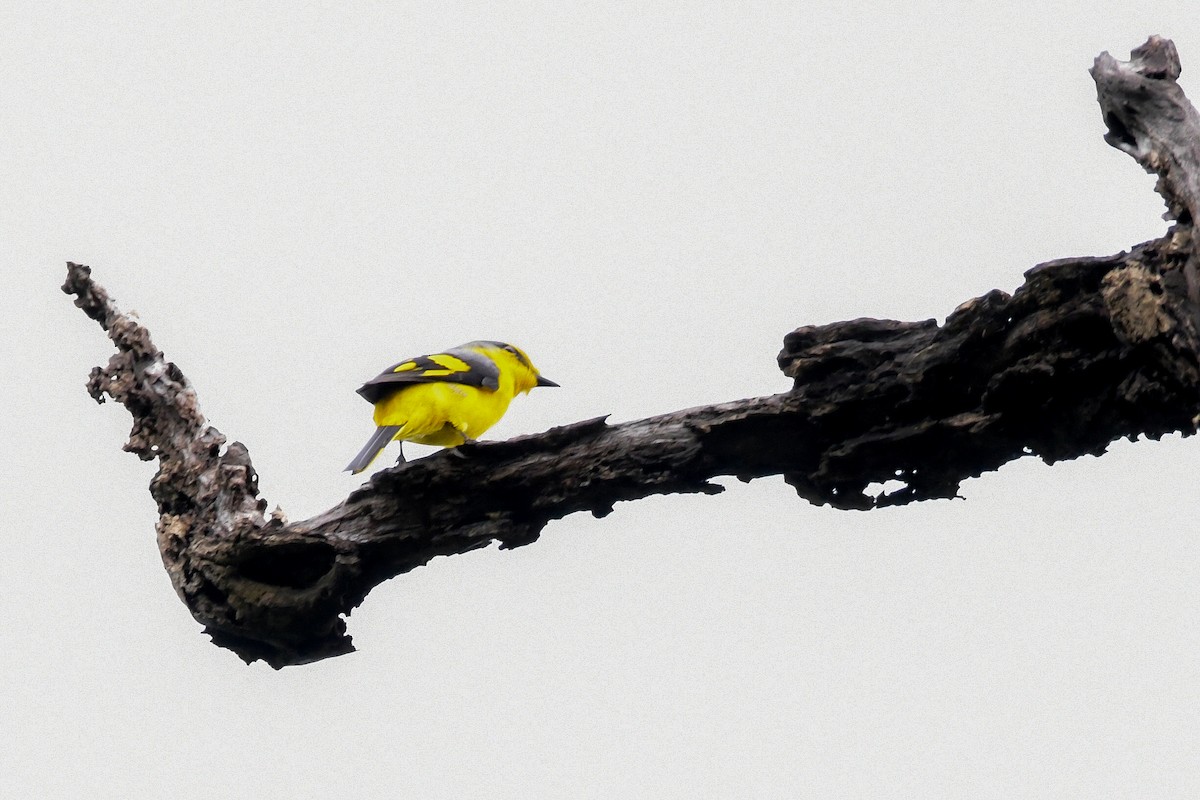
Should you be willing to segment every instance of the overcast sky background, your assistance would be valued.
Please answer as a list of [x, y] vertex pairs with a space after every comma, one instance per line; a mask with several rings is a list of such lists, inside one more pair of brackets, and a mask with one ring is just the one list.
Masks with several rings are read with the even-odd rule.
[[723, 797], [1180, 797], [1200, 794], [1200, 547], [1196, 441], [1117, 443], [1107, 455], [1048, 467], [1030, 458], [965, 484], [962, 499], [861, 514], [807, 506], [778, 478], [738, 484], [719, 497], [675, 496], [622, 504], [605, 520], [578, 515], [551, 524], [534, 546], [444, 558], [376, 589], [348, 621], [359, 653], [277, 672], [212, 646], [174, 594], [156, 551], [149, 465], [122, 451], [129, 414], [87, 398], [83, 381], [111, 352], [106, 337], [59, 290], [67, 260], [83, 261], [193, 382], [212, 425], [249, 447], [266, 498], [297, 520], [335, 505], [360, 481], [340, 471], [373, 429], [356, 386], [394, 360], [484, 337], [517, 343], [562, 387], [515, 401], [495, 439], [608, 413], [618, 421], [789, 388], [774, 359], [789, 329], [852, 317], [944, 318], [958, 303], [997, 287], [1011, 292], [1038, 261], [1119, 251], [1165, 230], [1153, 178], [1105, 143], [1088, 67], [1104, 49], [1122, 58], [1154, 32], [1176, 40], [1191, 96], [1200, 95], [1200, 17], [1190, 2], [1143, 2], [909, 3], [413, 4], [3, 4], [0, 8], [0, 296], [6, 321], [0, 561], [0, 789], [4, 797], [718, 798]]

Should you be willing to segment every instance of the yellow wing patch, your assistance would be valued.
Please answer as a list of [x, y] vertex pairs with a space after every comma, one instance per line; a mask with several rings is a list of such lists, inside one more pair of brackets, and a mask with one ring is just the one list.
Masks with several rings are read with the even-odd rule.
[[459, 358], [446, 353], [441, 353], [422, 357], [400, 363], [390, 370], [394, 373], [418, 372], [421, 376], [433, 378], [438, 377], [444, 377], [456, 374], [469, 372], [471, 368], [470, 364]]
[[428, 359], [444, 367], [450, 372], [465, 372], [471, 369], [470, 365], [463, 360], [455, 356], [445, 353], [430, 355]]

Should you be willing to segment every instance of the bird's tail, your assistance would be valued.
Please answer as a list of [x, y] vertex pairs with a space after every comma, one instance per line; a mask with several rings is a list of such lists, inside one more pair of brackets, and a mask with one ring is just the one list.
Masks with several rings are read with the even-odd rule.
[[358, 454], [344, 470], [355, 474], [360, 473], [368, 467], [400, 430], [402, 426], [380, 426]]

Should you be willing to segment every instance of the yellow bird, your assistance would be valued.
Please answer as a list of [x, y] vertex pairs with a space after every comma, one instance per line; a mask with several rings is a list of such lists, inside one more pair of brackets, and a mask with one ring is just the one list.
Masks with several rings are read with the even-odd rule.
[[[374, 405], [374, 420], [378, 429], [345, 470], [356, 474], [366, 469], [392, 439], [446, 447], [455, 447], [478, 438], [504, 415], [513, 397], [539, 386], [555, 387], [559, 384], [541, 376], [524, 352], [513, 345], [492, 341], [474, 341], [440, 353], [408, 359], [392, 366], [356, 391]], [[397, 463], [404, 461], [402, 449]]]

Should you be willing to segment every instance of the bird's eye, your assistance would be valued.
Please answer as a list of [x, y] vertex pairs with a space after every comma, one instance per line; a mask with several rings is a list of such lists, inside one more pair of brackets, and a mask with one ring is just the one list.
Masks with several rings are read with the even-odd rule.
[[502, 348], [506, 351], [512, 354], [517, 355], [517, 351], [515, 347], [507, 344]]

